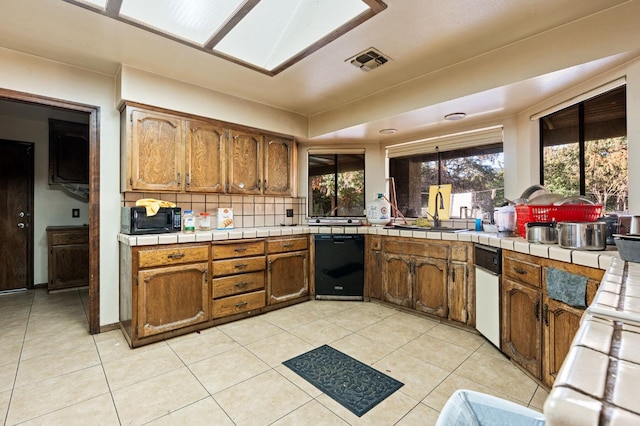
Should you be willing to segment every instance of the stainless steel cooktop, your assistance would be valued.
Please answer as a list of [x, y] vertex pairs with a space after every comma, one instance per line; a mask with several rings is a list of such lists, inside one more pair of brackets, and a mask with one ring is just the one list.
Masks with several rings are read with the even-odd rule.
[[321, 226], [358, 226], [362, 225], [362, 219], [356, 218], [325, 217], [311, 217], [307, 219], [308, 225]]

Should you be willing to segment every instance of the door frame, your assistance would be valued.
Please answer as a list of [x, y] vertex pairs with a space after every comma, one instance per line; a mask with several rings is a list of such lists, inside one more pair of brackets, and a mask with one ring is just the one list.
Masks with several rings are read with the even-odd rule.
[[100, 333], [100, 276], [99, 263], [100, 251], [99, 247], [100, 239], [100, 212], [99, 208], [100, 194], [100, 132], [99, 128], [100, 122], [100, 107], [54, 98], [0, 88], [0, 99], [60, 109], [75, 112], [83, 112], [89, 114], [89, 333], [94, 334]]

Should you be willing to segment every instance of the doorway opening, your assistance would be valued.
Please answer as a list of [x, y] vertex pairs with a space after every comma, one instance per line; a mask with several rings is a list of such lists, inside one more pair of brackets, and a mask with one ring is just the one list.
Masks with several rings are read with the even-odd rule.
[[[35, 106], [70, 112], [87, 114], [89, 129], [89, 190], [88, 212], [89, 232], [89, 333], [94, 334], [100, 333], [100, 285], [99, 262], [100, 251], [99, 246], [100, 238], [99, 227], [100, 223], [99, 210], [100, 183], [99, 115], [100, 107], [53, 98], [4, 89], [0, 89], [0, 100]], [[33, 288], [33, 278], [28, 287]]]

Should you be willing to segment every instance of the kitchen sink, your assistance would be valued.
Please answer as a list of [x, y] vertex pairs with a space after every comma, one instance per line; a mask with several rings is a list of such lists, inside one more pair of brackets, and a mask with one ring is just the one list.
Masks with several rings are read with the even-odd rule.
[[427, 231], [448, 232], [452, 232], [452, 233], [469, 231], [471, 229], [467, 228], [463, 228], [443, 227], [430, 227], [432, 228], [427, 228], [426, 227]]
[[463, 228], [447, 227], [443, 226], [439, 227], [423, 227], [411, 225], [395, 224], [387, 227], [390, 228], [396, 229], [417, 230], [421, 231], [444, 232], [453, 233], [469, 231], [471, 230], [468, 228]]

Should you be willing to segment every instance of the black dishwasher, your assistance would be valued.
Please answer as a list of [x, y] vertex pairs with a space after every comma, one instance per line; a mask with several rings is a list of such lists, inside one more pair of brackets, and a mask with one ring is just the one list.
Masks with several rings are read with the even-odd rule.
[[343, 300], [363, 300], [364, 282], [364, 236], [355, 234], [317, 234], [315, 238], [315, 287], [316, 299]]

